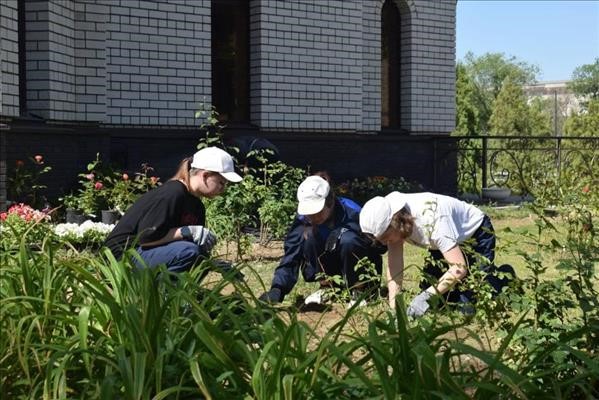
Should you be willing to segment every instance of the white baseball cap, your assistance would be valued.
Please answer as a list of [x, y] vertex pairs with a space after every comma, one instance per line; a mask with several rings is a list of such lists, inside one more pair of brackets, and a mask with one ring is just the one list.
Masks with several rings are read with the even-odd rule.
[[191, 163], [191, 167], [219, 173], [222, 176], [229, 181], [234, 182], [240, 182], [243, 178], [235, 172], [233, 158], [225, 151], [216, 147], [206, 147], [196, 152]]
[[383, 235], [388, 228], [392, 218], [395, 213], [405, 207], [407, 202], [405, 195], [399, 192], [393, 192], [384, 197], [378, 196], [371, 199], [365, 203], [361, 210], [359, 218], [361, 230], [365, 233], [371, 234], [377, 238]]
[[297, 192], [297, 196], [298, 202], [297, 213], [301, 215], [312, 215], [321, 211], [324, 207], [326, 199], [330, 191], [330, 185], [326, 180], [319, 176], [313, 175], [305, 179], [299, 186]]

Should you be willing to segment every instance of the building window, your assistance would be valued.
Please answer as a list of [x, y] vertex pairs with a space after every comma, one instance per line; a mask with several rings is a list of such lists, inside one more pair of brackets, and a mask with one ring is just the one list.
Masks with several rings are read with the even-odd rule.
[[381, 128], [400, 129], [400, 78], [401, 74], [400, 65], [400, 45], [401, 21], [399, 11], [393, 0], [386, 0], [383, 5], [381, 15], [381, 53], [382, 57], [381, 62]]
[[238, 123], [245, 124], [249, 122], [249, 0], [213, 0], [211, 13], [212, 31], [212, 103], [219, 115], [219, 119], [224, 123]]

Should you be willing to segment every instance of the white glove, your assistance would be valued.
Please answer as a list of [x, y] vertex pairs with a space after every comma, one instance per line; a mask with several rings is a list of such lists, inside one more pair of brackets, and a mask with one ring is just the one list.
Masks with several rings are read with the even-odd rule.
[[189, 226], [184, 226], [180, 228], [180, 232], [184, 239], [191, 240], [195, 243], [201, 248], [205, 251], [208, 252], [213, 248], [216, 243], [217, 239], [215, 235], [209, 229], [204, 227], [200, 225], [191, 225]]
[[423, 291], [414, 298], [411, 302], [407, 310], [407, 315], [410, 317], [416, 318], [420, 317], [426, 313], [430, 306], [427, 301], [434, 295], [426, 291]]

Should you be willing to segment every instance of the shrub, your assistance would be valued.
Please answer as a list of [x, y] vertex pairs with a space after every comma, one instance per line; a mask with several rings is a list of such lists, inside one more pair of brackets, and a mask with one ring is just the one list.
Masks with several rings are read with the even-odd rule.
[[7, 190], [8, 200], [18, 203], [23, 203], [40, 208], [45, 206], [45, 199], [39, 192], [47, 187], [40, 182], [42, 176], [51, 171], [51, 167], [46, 165], [42, 155], [35, 155], [27, 160], [29, 161], [17, 160], [13, 169], [9, 169], [7, 175]]
[[417, 184], [410, 183], [401, 177], [396, 177], [375, 176], [363, 178], [355, 178], [342, 183], [335, 189], [337, 194], [351, 199], [362, 205], [368, 200], [376, 196], [384, 196], [393, 191], [408, 192], [413, 192], [421, 189]]
[[37, 210], [27, 205], [20, 203], [10, 207], [7, 212], [0, 213], [0, 241], [2, 250], [6, 251], [19, 248], [21, 241], [28, 245], [40, 245], [48, 237], [52, 235], [52, 233], [49, 222], [51, 220], [49, 213]]
[[143, 163], [140, 170], [135, 172], [132, 179], [128, 172], [115, 171], [105, 177], [106, 186], [107, 204], [109, 209], [118, 211], [122, 214], [143, 194], [152, 189], [160, 185], [159, 178], [152, 174], [154, 169], [147, 163]]

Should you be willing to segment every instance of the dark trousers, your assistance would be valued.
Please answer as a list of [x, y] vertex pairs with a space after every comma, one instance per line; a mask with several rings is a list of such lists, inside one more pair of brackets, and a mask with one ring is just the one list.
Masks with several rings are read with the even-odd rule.
[[182, 272], [191, 269], [201, 258], [205, 256], [200, 250], [199, 246], [192, 242], [182, 240], [178, 240], [163, 245], [145, 249], [138, 247], [137, 251], [146, 264], [145, 266], [140, 264], [137, 259], [133, 260], [138, 267], [148, 267], [152, 268], [164, 263], [170, 272]]
[[[493, 289], [493, 294], [497, 295], [509, 282], [508, 278], [500, 278], [496, 276], [497, 269], [494, 264], [496, 239], [494, 229], [488, 216], [485, 216], [480, 226], [473, 235], [470, 241], [460, 246], [465, 257], [470, 267], [477, 267], [486, 274], [485, 279]], [[446, 268], [441, 268], [441, 264], [445, 263], [443, 255], [439, 250], [429, 250], [430, 258], [427, 262], [423, 270], [425, 277], [420, 284], [420, 288], [423, 290], [436, 283], [446, 270]], [[448, 302], [474, 302], [474, 293], [470, 290], [460, 290], [459, 285], [447, 293], [446, 298]]]
[[[327, 276], [339, 275], [343, 277], [346, 287], [351, 289], [360, 283], [369, 281], [371, 275], [376, 274], [380, 276], [382, 269], [382, 260], [381, 251], [371, 245], [370, 241], [355, 232], [348, 230], [341, 234], [338, 240], [334, 251], [325, 251], [325, 241], [317, 239], [310, 233], [305, 240], [303, 246], [303, 253], [306, 263], [302, 272], [305, 281], [310, 282], [316, 281], [318, 272], [323, 273]], [[357, 262], [366, 256], [375, 266], [375, 271], [368, 271], [363, 267], [356, 269]]]

